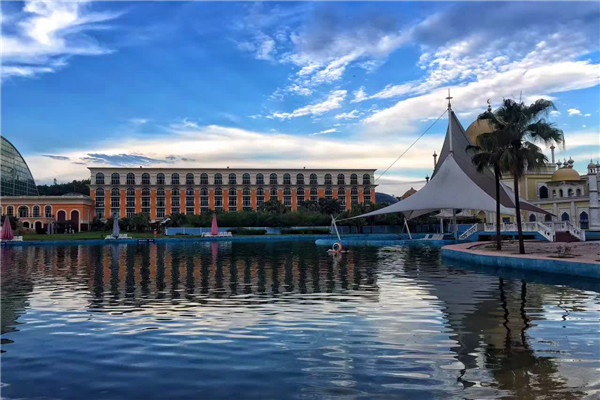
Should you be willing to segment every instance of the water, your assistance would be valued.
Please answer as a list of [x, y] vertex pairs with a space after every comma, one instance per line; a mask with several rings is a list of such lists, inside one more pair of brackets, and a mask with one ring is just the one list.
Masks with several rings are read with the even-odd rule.
[[598, 282], [551, 276], [528, 276], [513, 272], [498, 276], [472, 266], [443, 266], [438, 248], [406, 248], [394, 253], [374, 247], [356, 247], [336, 258], [309, 242], [187, 243], [150, 245], [48, 246], [2, 249], [2, 398], [30, 399], [273, 399], [382, 398], [407, 399], [464, 398], [572, 399], [595, 398], [600, 394], [599, 330], [600, 302]]

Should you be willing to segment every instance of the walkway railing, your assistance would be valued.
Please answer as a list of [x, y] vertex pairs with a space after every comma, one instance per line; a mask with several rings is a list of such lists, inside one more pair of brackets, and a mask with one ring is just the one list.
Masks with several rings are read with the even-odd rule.
[[460, 235], [459, 238], [459, 240], [465, 240], [470, 236], [476, 232], [478, 231], [478, 226], [479, 224], [475, 223], [477, 224], [474, 224]]

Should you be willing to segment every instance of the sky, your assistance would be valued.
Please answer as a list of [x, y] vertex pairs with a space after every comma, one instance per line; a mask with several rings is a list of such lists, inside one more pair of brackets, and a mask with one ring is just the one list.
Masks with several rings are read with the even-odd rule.
[[547, 118], [565, 132], [566, 146], [556, 151], [559, 158], [574, 158], [576, 168], [583, 173], [590, 159], [600, 159], [600, 3], [524, 2], [360, 2], [146, 2], [29, 1], [0, 3], [2, 13], [1, 132], [21, 151], [38, 183], [89, 178], [88, 166], [115, 166], [314, 168], [374, 168], [378, 176], [428, 128], [427, 132], [378, 182], [378, 191], [399, 195], [411, 187], [420, 188], [433, 170], [433, 152], [440, 152], [447, 122], [445, 114], [447, 92], [450, 87], [453, 108], [465, 128], [490, 104], [496, 108], [505, 97], [531, 102], [541, 97], [553, 100], [557, 108]]

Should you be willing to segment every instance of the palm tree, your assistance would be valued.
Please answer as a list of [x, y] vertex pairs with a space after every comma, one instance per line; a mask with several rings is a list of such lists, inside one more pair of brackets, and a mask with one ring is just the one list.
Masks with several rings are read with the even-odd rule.
[[500, 223], [501, 219], [500, 210], [500, 181], [502, 177], [500, 164], [500, 160], [504, 151], [506, 150], [506, 143], [503, 143], [504, 136], [498, 132], [493, 131], [491, 132], [483, 133], [478, 136], [476, 140], [476, 145], [467, 145], [467, 151], [475, 153], [472, 157], [472, 161], [479, 173], [489, 168], [493, 169], [495, 180], [496, 219], [496, 247], [499, 252], [502, 248], [501, 241], [501, 227]]
[[553, 144], [564, 144], [563, 132], [544, 119], [550, 110], [556, 109], [552, 101], [540, 99], [528, 106], [521, 102], [517, 102], [511, 99], [504, 99], [502, 106], [493, 112], [488, 111], [480, 115], [478, 119], [487, 120], [495, 132], [501, 136], [501, 142], [507, 145], [499, 160], [500, 169], [511, 174], [514, 182], [515, 202], [515, 209], [519, 243], [519, 251], [521, 255], [525, 253], [522, 231], [519, 190], [519, 181], [527, 169], [534, 169], [546, 165], [547, 158], [533, 142], [541, 142], [547, 146]]

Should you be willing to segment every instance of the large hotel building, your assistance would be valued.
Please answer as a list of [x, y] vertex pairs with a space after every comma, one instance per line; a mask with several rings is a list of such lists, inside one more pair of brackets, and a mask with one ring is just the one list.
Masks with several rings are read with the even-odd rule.
[[258, 210], [265, 202], [275, 198], [292, 210], [296, 210], [302, 201], [316, 201], [320, 198], [337, 199], [347, 211], [355, 204], [370, 204], [375, 202], [374, 169], [357, 170], [343, 169], [203, 169], [90, 167], [91, 175], [90, 194], [95, 204], [95, 215], [100, 218], [108, 218], [116, 214], [120, 217], [130, 216], [139, 213], [147, 213], [152, 221], [159, 220], [175, 213], [194, 214], [208, 213], [212, 210], [228, 211]]

